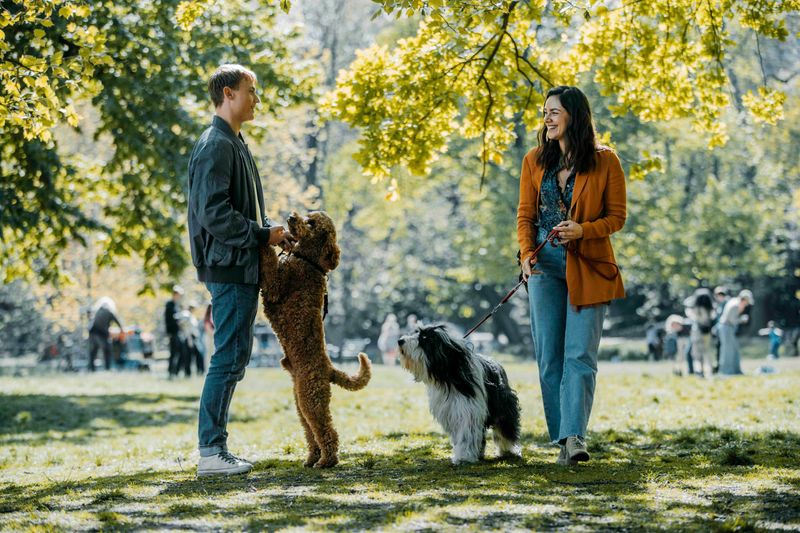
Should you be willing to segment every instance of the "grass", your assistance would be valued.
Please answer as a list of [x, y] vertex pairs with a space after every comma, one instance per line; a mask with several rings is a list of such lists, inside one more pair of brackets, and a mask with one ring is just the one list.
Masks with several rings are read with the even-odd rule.
[[[357, 394], [335, 389], [333, 411], [342, 441], [342, 464], [326, 471], [303, 469], [304, 443], [292, 402], [288, 375], [277, 369], [250, 370], [235, 395], [229, 428], [231, 450], [257, 462], [250, 476], [199, 480], [194, 476], [197, 403], [202, 380], [169, 381], [154, 375], [103, 373], [96, 375], [0, 378], [0, 530], [193, 529], [210, 530], [317, 529], [537, 529], [667, 529], [737, 531], [800, 527], [800, 359], [776, 362], [777, 374], [710, 380], [672, 377], [669, 364], [602, 364], [588, 442], [593, 458], [588, 464], [567, 468], [553, 464], [557, 450], [547, 444], [535, 366], [529, 362], [505, 365], [523, 404], [524, 460], [500, 461], [491, 459], [479, 465], [454, 468], [449, 463], [450, 444], [428, 414], [424, 389], [399, 368], [376, 367], [372, 384]], [[762, 361], [745, 361], [750, 374]]]

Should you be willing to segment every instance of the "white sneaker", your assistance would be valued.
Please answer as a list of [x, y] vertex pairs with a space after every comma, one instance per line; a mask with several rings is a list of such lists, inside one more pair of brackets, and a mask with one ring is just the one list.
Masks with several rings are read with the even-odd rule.
[[566, 453], [570, 460], [579, 461], [588, 461], [590, 457], [587, 451], [585, 443], [582, 437], [578, 436], [572, 436], [567, 438], [565, 445]]
[[216, 455], [204, 457], [200, 457], [197, 472], [198, 477], [214, 475], [224, 475], [241, 474], [249, 472], [252, 468], [252, 464], [237, 457], [227, 451], [223, 451]]
[[573, 466], [577, 464], [577, 461], [570, 459], [567, 455], [566, 447], [563, 445], [559, 445], [560, 449], [559, 455], [556, 461], [556, 464], [564, 466]]

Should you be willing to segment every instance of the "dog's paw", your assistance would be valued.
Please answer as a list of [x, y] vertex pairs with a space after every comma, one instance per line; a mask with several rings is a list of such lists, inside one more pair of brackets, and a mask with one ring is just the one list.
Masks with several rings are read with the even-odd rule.
[[305, 462], [303, 466], [309, 468], [314, 466], [319, 461], [321, 453], [318, 449], [317, 451], [309, 453]]
[[337, 456], [331, 455], [332, 456], [323, 457], [318, 460], [313, 466], [315, 468], [329, 468], [335, 466], [339, 461]]
[[472, 464], [475, 464], [479, 462], [479, 458], [465, 458], [463, 457], [457, 458], [454, 457], [450, 459], [453, 466], [464, 466]]
[[498, 456], [496, 460], [505, 461], [509, 461], [514, 462], [523, 461], [523, 458], [521, 452], [515, 452], [508, 451]]

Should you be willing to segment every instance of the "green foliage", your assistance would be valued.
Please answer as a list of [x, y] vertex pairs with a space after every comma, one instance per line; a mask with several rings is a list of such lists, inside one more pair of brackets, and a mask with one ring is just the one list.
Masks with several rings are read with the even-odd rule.
[[[5, 121], [0, 138], [0, 225], [2, 232], [0, 251], [3, 280], [37, 276], [43, 282], [56, 281], [61, 273], [59, 255], [74, 239], [83, 242], [88, 234], [100, 230], [106, 249], [98, 261], [102, 265], [112, 264], [119, 256], [138, 255], [143, 261], [148, 288], [173, 279], [188, 265], [183, 245], [185, 206], [183, 187], [191, 144], [209, 118], [205, 81], [214, 68], [225, 61], [247, 64], [260, 76], [262, 106], [270, 111], [310, 98], [313, 78], [307, 62], [296, 62], [289, 51], [298, 34], [275, 27], [277, 8], [265, 5], [254, 11], [249, 2], [229, 2], [222, 6], [210, 6], [187, 33], [174, 24], [178, 0], [154, 3], [132, 0], [117, 2], [17, 2], [0, 9], [0, 88], [0, 121]], [[79, 126], [74, 103], [89, 98], [99, 113], [99, 125], [93, 137], [110, 140], [113, 150], [107, 161], [92, 161], [92, 154], [62, 154], [51, 130], [60, 121]]]
[[49, 324], [42, 314], [39, 308], [39, 303], [28, 288], [20, 282], [0, 285], [0, 355], [18, 356], [27, 353], [38, 352], [41, 345], [43, 335], [47, 332]]
[[[368, 174], [386, 176], [398, 164], [415, 173], [427, 173], [438, 155], [446, 150], [449, 137], [482, 138], [480, 153], [485, 175], [487, 162], [501, 163], [503, 155], [514, 139], [514, 122], [519, 112], [527, 127], [535, 127], [543, 93], [552, 85], [575, 83], [581, 73], [590, 73], [603, 94], [612, 98], [611, 108], [618, 117], [631, 112], [645, 122], [689, 118], [711, 147], [724, 145], [729, 136], [722, 114], [731, 103], [727, 92], [730, 81], [726, 65], [734, 49], [752, 34], [782, 41], [789, 37], [785, 18], [799, 9], [798, 1], [766, 2], [762, 0], [709, 2], [690, 0], [659, 0], [652, 2], [627, 2], [612, 8], [595, 1], [580, 9], [572, 2], [453, 2], [413, 0], [383, 0], [383, 11], [398, 16], [424, 15], [416, 36], [399, 41], [393, 49], [376, 45], [364, 51], [338, 81], [338, 86], [323, 103], [330, 116], [362, 129], [361, 148], [355, 156]], [[779, 89], [766, 87], [766, 77], [758, 91], [770, 102], [767, 110], [753, 105], [753, 92], [744, 100], [755, 117], [773, 123], [779, 119], [784, 97]], [[751, 53], [752, 63], [760, 58]]]
[[[797, 240], [797, 220], [790, 203], [792, 192], [800, 188], [797, 172], [799, 161], [797, 152], [789, 148], [799, 134], [794, 117], [798, 111], [792, 108], [789, 119], [779, 127], [741, 126], [732, 129], [732, 142], [709, 155], [702, 140], [686, 132], [691, 129], [687, 121], [645, 129], [618, 127], [614, 133], [629, 155], [645, 147], [660, 159], [659, 166], [647, 179], [629, 182], [629, 217], [624, 230], [614, 237], [617, 254], [627, 283], [633, 286], [667, 286], [672, 297], [681, 297], [696, 287], [735, 283], [749, 283], [758, 278], [777, 279], [785, 275], [793, 260], [791, 252]], [[740, 115], [729, 114], [726, 122], [742, 124]]]

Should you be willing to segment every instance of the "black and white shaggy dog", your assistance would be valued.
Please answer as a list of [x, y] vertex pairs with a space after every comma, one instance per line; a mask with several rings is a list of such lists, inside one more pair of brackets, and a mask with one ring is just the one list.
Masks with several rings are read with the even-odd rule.
[[420, 327], [414, 334], [401, 337], [399, 341], [401, 365], [412, 373], [416, 380], [426, 383], [431, 413], [449, 435], [453, 446], [452, 462], [456, 464], [476, 462], [483, 458], [486, 442], [485, 429], [492, 427], [493, 439], [501, 456], [521, 456], [520, 438], [520, 408], [516, 393], [509, 385], [505, 370], [497, 362], [473, 352], [464, 341], [451, 337], [442, 325]]

